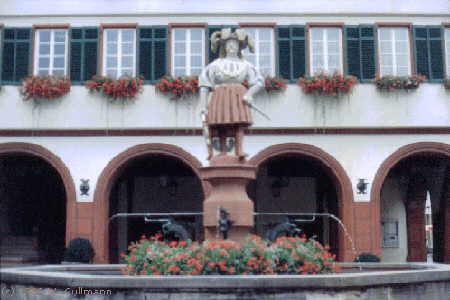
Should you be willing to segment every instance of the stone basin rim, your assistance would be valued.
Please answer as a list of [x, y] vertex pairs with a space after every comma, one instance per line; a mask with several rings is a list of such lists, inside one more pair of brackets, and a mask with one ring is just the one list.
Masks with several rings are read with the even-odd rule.
[[[100, 272], [117, 271], [122, 265], [94, 265], [90, 264], [70, 265], [49, 265], [9, 268], [0, 269], [0, 274], [3, 284], [35, 285], [55, 287], [72, 288], [85, 287], [83, 288], [140, 289], [164, 290], [171, 289], [206, 289], [210, 290], [221, 289], [279, 289], [312, 288], [316, 289], [376, 286], [386, 285], [407, 284], [423, 282], [450, 282], [450, 266], [442, 264], [431, 264], [409, 263], [402, 264], [370, 263], [362, 263], [363, 268], [371, 270], [367, 272], [349, 273], [343, 273], [327, 275], [243, 275], [165, 276], [133, 276], [92, 274], [78, 274], [73, 272], [84, 272], [96, 271]], [[339, 263], [344, 268], [354, 268], [360, 265], [355, 263]], [[404, 270], [390, 270], [374, 271], [380, 269], [395, 269], [404, 268]]]

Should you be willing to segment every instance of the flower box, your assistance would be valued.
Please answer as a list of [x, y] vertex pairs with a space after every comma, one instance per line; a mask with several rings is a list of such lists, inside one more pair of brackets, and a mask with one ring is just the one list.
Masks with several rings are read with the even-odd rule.
[[404, 90], [408, 91], [417, 89], [420, 85], [426, 78], [424, 75], [420, 75], [404, 76], [394, 76], [388, 75], [382, 77], [378, 76], [371, 82], [374, 82], [378, 90], [383, 91], [387, 91]]
[[22, 96], [24, 100], [28, 100], [32, 99], [36, 102], [42, 99], [50, 100], [59, 98], [69, 93], [71, 86], [71, 82], [68, 76], [50, 75], [34, 75], [22, 79], [22, 86], [19, 87], [19, 91]]
[[322, 73], [318, 75], [301, 77], [297, 82], [298, 85], [302, 87], [302, 91], [306, 94], [322, 95], [325, 96], [338, 97], [342, 95], [351, 93], [354, 85], [358, 83], [356, 77], [348, 75], [342, 75], [336, 72], [332, 76]]
[[137, 93], [142, 92], [143, 88], [143, 79], [140, 77], [122, 77], [118, 79], [114, 79], [110, 77], [101, 76], [95, 75], [92, 80], [86, 82], [86, 87], [92, 92], [97, 92], [101, 93], [106, 97], [112, 100], [120, 99], [125, 100], [132, 99], [136, 97]]
[[199, 90], [198, 81], [198, 76], [185, 76], [173, 77], [169, 75], [165, 75], [160, 79], [158, 83], [156, 83], [155, 88], [156, 92], [160, 92], [171, 96], [171, 99], [177, 99], [181, 98], [185, 96], [198, 94]]

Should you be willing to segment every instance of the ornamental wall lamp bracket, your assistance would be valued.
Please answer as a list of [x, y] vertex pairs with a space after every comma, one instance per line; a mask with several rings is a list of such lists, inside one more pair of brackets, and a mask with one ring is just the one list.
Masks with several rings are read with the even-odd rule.
[[356, 187], [358, 191], [357, 194], [367, 194], [367, 187], [369, 183], [365, 181], [367, 180], [363, 178], [360, 178], [358, 183], [357, 183]]
[[89, 183], [89, 179], [80, 179], [81, 181], [80, 188], [81, 196], [87, 196], [90, 194], [88, 193], [90, 188]]

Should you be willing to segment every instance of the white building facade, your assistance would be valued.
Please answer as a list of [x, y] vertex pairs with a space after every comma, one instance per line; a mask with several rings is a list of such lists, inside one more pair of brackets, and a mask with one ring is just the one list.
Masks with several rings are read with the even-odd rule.
[[[269, 121], [254, 111], [254, 123], [244, 138], [244, 149], [251, 163], [258, 167], [258, 178], [247, 188], [258, 212], [330, 212], [343, 221], [358, 253], [371, 252], [388, 262], [421, 261], [426, 254], [424, 217], [426, 194], [430, 193], [433, 221], [434, 260], [450, 263], [450, 93], [443, 84], [450, 71], [450, 3], [444, 0], [422, 1], [347, 1], [340, 3], [320, 0], [313, 3], [286, 1], [171, 1], [48, 1], [44, 3], [25, 0], [0, 2], [1, 49], [0, 134], [0, 181], [2, 238], [34, 236], [44, 253], [45, 231], [58, 226], [63, 245], [76, 237], [89, 238], [96, 251], [95, 262], [115, 262], [129, 240], [153, 230], [130, 219], [120, 220], [115, 226], [108, 220], [114, 213], [201, 211], [201, 204], [209, 187], [198, 178], [198, 168], [208, 165], [206, 148], [202, 135], [199, 97], [191, 96], [175, 100], [155, 91], [155, 83], [163, 74], [196, 75], [213, 56], [209, 50], [209, 34], [222, 27], [243, 27], [252, 32], [257, 46], [256, 56], [250, 58], [266, 75], [283, 77], [289, 81], [285, 93], [259, 93], [254, 103], [271, 117]], [[299, 77], [311, 75], [320, 69], [358, 76], [359, 81], [352, 93], [338, 98], [304, 94], [296, 83]], [[19, 92], [20, 78], [30, 74], [57, 74], [70, 75], [72, 83], [71, 92], [62, 98], [48, 101], [24, 101]], [[143, 91], [129, 102], [111, 101], [97, 93], [91, 93], [83, 84], [95, 74], [145, 76]], [[308, 235], [316, 235], [321, 242], [330, 244], [341, 260], [353, 260], [354, 254], [352, 244], [343, 230], [330, 219], [300, 224]], [[372, 81], [376, 75], [403, 75], [425, 74], [428, 78], [414, 91], [380, 92]], [[175, 192], [170, 192], [159, 179], [168, 175], [175, 184]], [[80, 189], [81, 179], [89, 179], [89, 192], [83, 193]], [[363, 191], [356, 188], [361, 179], [369, 185]], [[34, 212], [58, 207], [48, 215]], [[28, 170], [29, 174], [17, 175], [16, 169]], [[194, 230], [201, 240], [201, 224]], [[263, 224], [254, 230], [263, 235]], [[39, 192], [22, 193], [21, 188]], [[55, 185], [63, 187], [58, 195]]]

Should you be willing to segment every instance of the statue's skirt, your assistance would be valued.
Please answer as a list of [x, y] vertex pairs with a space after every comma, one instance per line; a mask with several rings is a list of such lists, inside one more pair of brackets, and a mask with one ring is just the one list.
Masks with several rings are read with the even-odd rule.
[[250, 107], [243, 102], [243, 97], [247, 90], [244, 86], [238, 83], [225, 83], [217, 87], [212, 93], [209, 105], [207, 122], [211, 126], [234, 125], [250, 126], [253, 122]]

